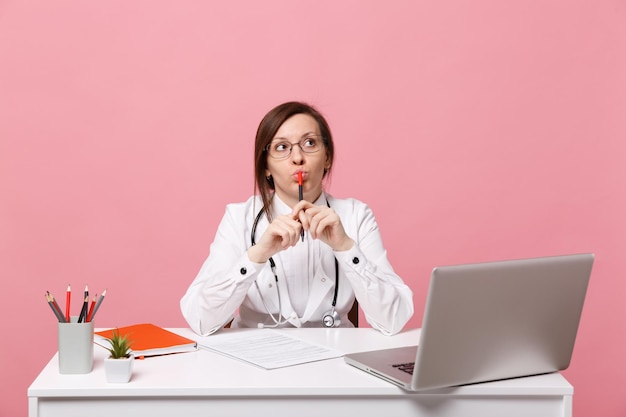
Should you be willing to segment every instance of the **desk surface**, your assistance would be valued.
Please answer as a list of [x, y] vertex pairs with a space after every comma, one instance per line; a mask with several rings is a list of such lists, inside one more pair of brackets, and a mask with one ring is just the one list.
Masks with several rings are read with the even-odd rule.
[[[563, 409], [562, 399], [566, 398], [565, 409], [560, 415], [568, 415], [573, 388], [559, 373], [415, 393], [406, 391], [346, 364], [342, 358], [338, 358], [273, 370], [265, 370], [206, 350], [135, 360], [132, 382], [125, 384], [110, 384], [105, 381], [103, 360], [107, 353], [103, 347], [95, 346], [93, 372], [82, 375], [62, 375], [58, 373], [56, 354], [28, 389], [30, 416], [56, 415], [44, 413], [46, 400], [72, 399], [76, 401], [108, 398], [117, 400], [159, 397], [181, 400], [185, 398], [220, 399], [250, 397], [294, 398], [401, 398], [424, 399], [428, 397], [496, 397], [559, 398], [558, 408]], [[348, 328], [328, 329], [286, 329], [276, 330], [299, 338], [331, 347], [344, 353], [413, 345], [419, 340], [419, 329], [410, 330], [391, 337], [367, 328], [353, 329]], [[198, 336], [188, 329], [170, 329], [180, 334], [198, 340]], [[226, 329], [223, 331], [255, 331], [255, 329]], [[64, 415], [72, 416], [67, 408]]]

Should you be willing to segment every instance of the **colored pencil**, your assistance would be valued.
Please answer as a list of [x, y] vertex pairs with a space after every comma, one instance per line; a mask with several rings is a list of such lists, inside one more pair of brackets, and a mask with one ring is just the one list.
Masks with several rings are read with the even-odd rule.
[[62, 322], [66, 322], [65, 321], [62, 311], [59, 306], [54, 297], [50, 294], [53, 306], [55, 310], [58, 314]]
[[88, 308], [89, 294], [88, 287], [86, 284], [84, 292], [84, 301], [79, 315], [78, 322], [79, 323], [86, 321], [86, 317]]
[[59, 323], [60, 322], [64, 322], [64, 319], [61, 312], [55, 308], [54, 301], [52, 300], [54, 300], [48, 290], [45, 295], [47, 301], [49, 305], [56, 317]]
[[95, 305], [96, 304], [97, 294], [93, 296], [92, 301], [90, 305], [89, 311], [87, 315], [87, 319], [86, 322], [91, 322]]
[[71, 289], [69, 284], [68, 284], [66, 292], [66, 310], [65, 314], [66, 322], [70, 323], [70, 313]]
[[94, 320], [97, 312], [106, 295], [107, 290], [105, 289], [98, 300], [97, 304], [96, 305], [92, 314], [91, 320]]

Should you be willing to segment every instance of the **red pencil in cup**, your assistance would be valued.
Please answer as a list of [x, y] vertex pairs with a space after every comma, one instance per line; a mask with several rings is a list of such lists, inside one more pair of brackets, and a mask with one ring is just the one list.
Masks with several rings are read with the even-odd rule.
[[105, 289], [98, 300], [98, 301], [91, 316], [91, 320], [94, 320], [97, 312], [106, 295], [107, 290]]
[[71, 293], [71, 289], [69, 284], [68, 284], [66, 292], [66, 310], [65, 314], [66, 322], [69, 323], [70, 321], [70, 309]]
[[97, 294], [95, 294], [92, 299], [92, 301], [90, 305], [89, 311], [87, 315], [87, 319], [86, 322], [91, 322], [94, 310], [95, 304], [96, 304]]

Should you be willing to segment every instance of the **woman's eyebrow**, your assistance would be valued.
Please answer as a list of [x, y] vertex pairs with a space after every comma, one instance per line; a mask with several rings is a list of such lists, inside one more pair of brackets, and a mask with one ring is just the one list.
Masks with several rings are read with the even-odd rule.
[[[310, 131], [301, 135], [300, 138], [303, 139], [309, 136], [321, 136], [321, 134], [319, 134], [314, 131]], [[288, 141], [289, 139], [285, 137], [279, 136], [275, 136], [272, 140], [272, 142], [277, 141]]]

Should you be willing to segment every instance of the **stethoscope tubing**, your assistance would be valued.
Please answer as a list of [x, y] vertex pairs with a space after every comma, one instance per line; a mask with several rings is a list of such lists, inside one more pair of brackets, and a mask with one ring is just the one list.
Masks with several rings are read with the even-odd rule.
[[[278, 277], [276, 271], [276, 265], [274, 260], [271, 256], [268, 260], [271, 269], [275, 279], [275, 283], [278, 299], [278, 320], [273, 314], [266, 303], [258, 285], [257, 281], [255, 281], [255, 285], [260, 296], [262, 303], [272, 320], [277, 326], [285, 324], [289, 322], [289, 318], [283, 318], [282, 313], [282, 307]], [[339, 276], [338, 262], [335, 256], [335, 283], [334, 294], [331, 306], [332, 307], [331, 311], [333, 314], [338, 298]], [[251, 232], [251, 245], [253, 246], [256, 244], [255, 237], [257, 226], [265, 210], [264, 206], [258, 213], [255, 218]], [[328, 201], [326, 206], [330, 207]]]

